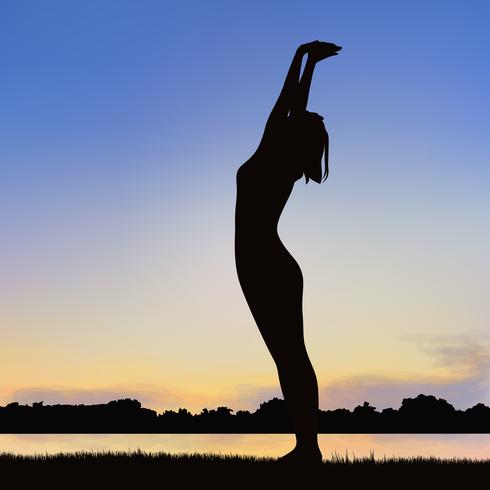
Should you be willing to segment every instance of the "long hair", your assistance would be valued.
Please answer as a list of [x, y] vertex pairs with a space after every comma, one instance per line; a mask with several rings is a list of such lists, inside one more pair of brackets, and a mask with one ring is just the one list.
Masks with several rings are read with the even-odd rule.
[[[329, 168], [328, 164], [329, 158], [329, 137], [321, 115], [307, 111], [303, 112], [300, 117], [300, 123], [302, 136], [306, 145], [304, 152], [305, 157], [303, 164], [303, 170], [306, 184], [310, 179], [318, 183], [322, 183], [327, 179], [329, 172]], [[324, 157], [324, 169], [322, 173], [322, 157]]]

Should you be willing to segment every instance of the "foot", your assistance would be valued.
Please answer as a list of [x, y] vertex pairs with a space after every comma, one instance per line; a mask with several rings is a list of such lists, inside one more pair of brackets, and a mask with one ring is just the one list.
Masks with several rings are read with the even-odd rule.
[[281, 463], [293, 464], [310, 465], [322, 465], [322, 453], [318, 447], [314, 448], [310, 448], [304, 449], [296, 447], [294, 449], [285, 455], [276, 460]]

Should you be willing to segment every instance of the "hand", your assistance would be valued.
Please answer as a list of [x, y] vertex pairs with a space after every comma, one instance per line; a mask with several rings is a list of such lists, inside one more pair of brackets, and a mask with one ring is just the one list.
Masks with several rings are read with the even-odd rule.
[[301, 45], [298, 49], [302, 54], [308, 53], [309, 56], [314, 62], [318, 62], [329, 57], [338, 55], [338, 53], [342, 48], [332, 43], [322, 42], [317, 40], [312, 42]]

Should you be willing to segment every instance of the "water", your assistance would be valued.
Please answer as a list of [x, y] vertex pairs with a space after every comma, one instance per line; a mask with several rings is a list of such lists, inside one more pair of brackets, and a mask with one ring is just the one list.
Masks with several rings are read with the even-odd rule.
[[[150, 452], [191, 453], [211, 452], [225, 454], [236, 454], [277, 457], [286, 453], [294, 446], [294, 436], [286, 434], [136, 434], [96, 434], [42, 435], [34, 434], [20, 435], [0, 434], [0, 452], [9, 452], [17, 454], [51, 454], [61, 452], [90, 451], [133, 451], [139, 449]], [[368, 456], [374, 451], [375, 458], [392, 457], [433, 456], [443, 458], [463, 458], [490, 459], [490, 434], [430, 434], [426, 435], [412, 434], [321, 434], [319, 439], [324, 459], [331, 459], [333, 453], [359, 457]]]

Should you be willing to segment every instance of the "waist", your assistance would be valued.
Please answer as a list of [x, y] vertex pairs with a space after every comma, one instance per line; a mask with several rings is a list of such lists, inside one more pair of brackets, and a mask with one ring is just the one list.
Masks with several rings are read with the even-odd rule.
[[270, 254], [274, 255], [285, 250], [284, 244], [281, 241], [276, 227], [267, 230], [252, 228], [235, 228], [235, 249], [236, 253], [251, 254]]
[[253, 237], [274, 240], [279, 240], [278, 229], [277, 231], [278, 220], [273, 219], [265, 221], [265, 220], [258, 218], [251, 219], [247, 217], [243, 219], [236, 217], [235, 222], [235, 237], [246, 239]]

